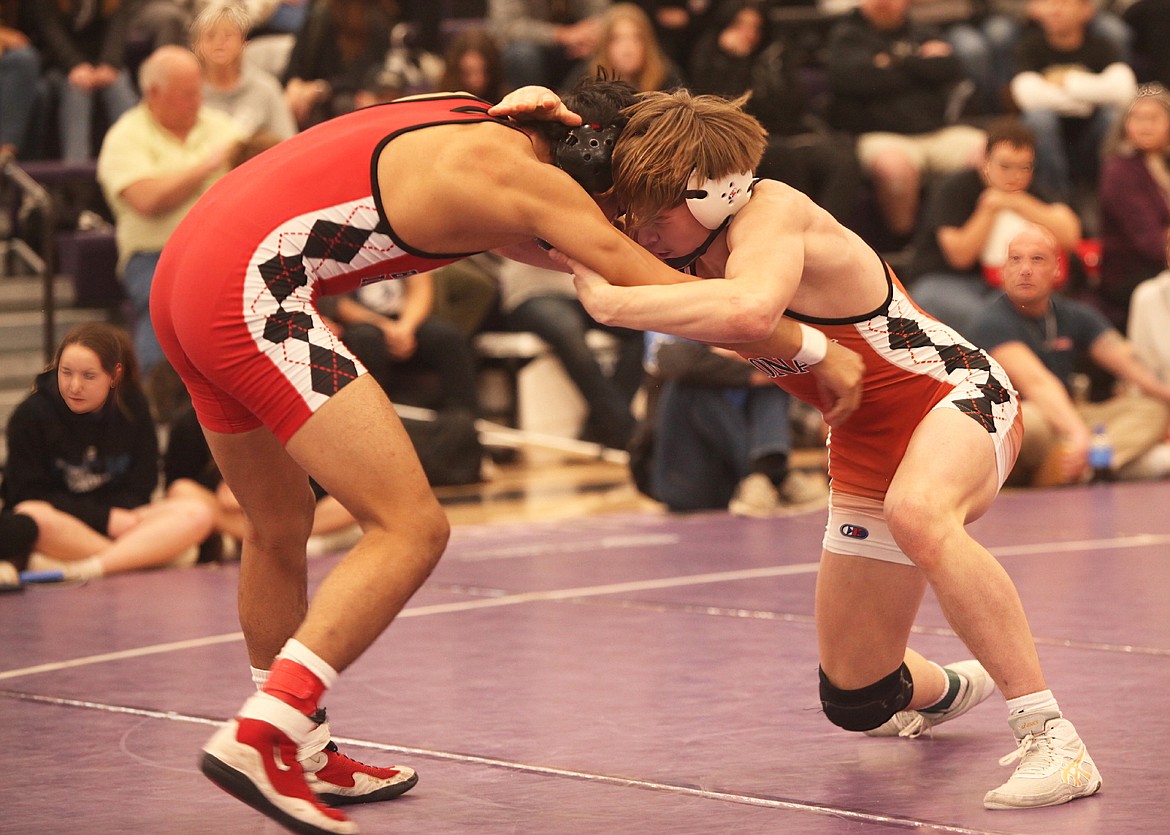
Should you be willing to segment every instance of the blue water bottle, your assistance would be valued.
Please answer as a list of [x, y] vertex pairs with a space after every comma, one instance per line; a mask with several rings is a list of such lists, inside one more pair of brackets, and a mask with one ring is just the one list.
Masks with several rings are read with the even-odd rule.
[[1092, 470], [1092, 482], [1108, 482], [1114, 480], [1113, 463], [1113, 448], [1112, 443], [1103, 424], [1097, 424], [1094, 428], [1089, 454], [1089, 465]]

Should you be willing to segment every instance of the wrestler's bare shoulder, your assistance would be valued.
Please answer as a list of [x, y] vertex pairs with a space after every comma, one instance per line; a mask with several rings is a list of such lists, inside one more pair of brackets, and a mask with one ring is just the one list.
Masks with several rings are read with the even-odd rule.
[[779, 211], [784, 213], [794, 225], [798, 226], [816, 204], [804, 193], [784, 183], [775, 180], [761, 179], [752, 188], [752, 200], [758, 204], [763, 204], [772, 212]]
[[401, 134], [386, 145], [379, 159], [379, 174], [391, 173], [397, 177], [420, 176], [430, 178], [437, 176], [499, 175], [516, 165], [524, 166], [538, 162], [531, 139], [525, 134], [499, 122], [486, 121], [431, 126]]
[[852, 316], [873, 310], [883, 302], [887, 291], [885, 274], [880, 257], [868, 244], [803, 193], [786, 185], [764, 180], [759, 195], [784, 228], [778, 238], [787, 233], [800, 235], [803, 252], [803, 266], [800, 282], [789, 308], [808, 315], [829, 318]]

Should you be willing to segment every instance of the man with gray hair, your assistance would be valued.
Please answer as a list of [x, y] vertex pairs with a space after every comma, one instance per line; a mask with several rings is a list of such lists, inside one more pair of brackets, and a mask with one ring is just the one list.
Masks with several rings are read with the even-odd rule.
[[151, 324], [148, 308], [151, 284], [163, 245], [194, 202], [230, 167], [232, 154], [242, 136], [229, 115], [203, 106], [201, 67], [195, 55], [185, 48], [168, 44], [156, 50], [144, 62], [138, 75], [143, 100], [117, 120], [105, 136], [98, 159], [97, 178], [115, 218], [119, 276], [134, 308], [133, 332], [136, 352], [145, 378], [164, 359]]

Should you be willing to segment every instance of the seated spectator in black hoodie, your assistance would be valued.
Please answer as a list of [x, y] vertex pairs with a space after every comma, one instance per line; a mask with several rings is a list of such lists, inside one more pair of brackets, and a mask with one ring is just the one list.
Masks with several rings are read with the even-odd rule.
[[127, 333], [113, 325], [95, 322], [78, 325], [65, 336], [49, 369], [37, 376], [34, 391], [14, 410], [7, 428], [8, 454], [2, 491], [5, 509], [31, 516], [40, 528], [34, 550], [53, 561], [67, 579], [87, 580], [114, 573], [166, 565], [188, 555], [193, 563], [197, 544], [211, 532], [212, 520], [209, 510], [197, 501], [152, 498], [159, 482], [159, 450], [156, 429], [138, 379], [136, 360]]

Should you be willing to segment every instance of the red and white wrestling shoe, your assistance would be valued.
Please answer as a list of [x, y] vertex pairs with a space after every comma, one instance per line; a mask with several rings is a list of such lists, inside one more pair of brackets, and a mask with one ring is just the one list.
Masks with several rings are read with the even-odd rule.
[[332, 806], [374, 802], [392, 799], [410, 790], [418, 781], [418, 775], [413, 769], [403, 766], [381, 767], [366, 765], [339, 752], [335, 743], [329, 741], [323, 750], [300, 760], [307, 784], [320, 800]]
[[[357, 826], [339, 811], [323, 804], [310, 788], [301, 765], [297, 760], [297, 746], [289, 734], [264, 719], [241, 717], [232, 720], [215, 733], [204, 747], [201, 770], [210, 780], [233, 796], [292, 831], [304, 835], [352, 835], [358, 832]], [[291, 713], [311, 724], [311, 720], [285, 705]]]
[[332, 738], [325, 708], [320, 708], [309, 718], [314, 727], [303, 739], [297, 753], [297, 758], [305, 773], [306, 782], [319, 799], [333, 806], [382, 801], [394, 798], [411, 789], [419, 779], [414, 770], [403, 766], [377, 767], [364, 764], [340, 753]]

